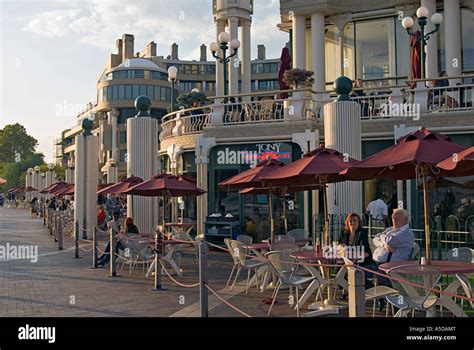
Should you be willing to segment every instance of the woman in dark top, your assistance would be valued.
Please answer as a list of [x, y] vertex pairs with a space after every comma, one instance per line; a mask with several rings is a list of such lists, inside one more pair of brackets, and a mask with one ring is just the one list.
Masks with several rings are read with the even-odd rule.
[[362, 263], [356, 262], [362, 266], [371, 265], [373, 262], [372, 258], [372, 254], [369, 242], [367, 231], [362, 227], [362, 223], [361, 219], [359, 215], [355, 213], [350, 213], [346, 218], [345, 222], [345, 226], [341, 233], [338, 243], [348, 246], [363, 246], [363, 253], [369, 254], [364, 259]]
[[133, 222], [133, 218], [129, 217], [128, 217], [125, 222], [125, 232], [128, 233], [139, 234], [138, 228], [137, 227]]

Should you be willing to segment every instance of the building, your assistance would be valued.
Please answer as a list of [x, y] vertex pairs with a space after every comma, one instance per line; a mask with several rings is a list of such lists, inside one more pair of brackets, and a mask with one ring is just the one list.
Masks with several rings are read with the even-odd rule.
[[[121, 39], [116, 40], [116, 52], [110, 55], [97, 80], [97, 101], [88, 104], [84, 111], [77, 116], [75, 126], [62, 132], [61, 138], [54, 141], [56, 160], [64, 165], [70, 160], [74, 161], [75, 144], [73, 138], [81, 132], [80, 124], [84, 118], [90, 118], [96, 123], [93, 133], [99, 135], [100, 141], [99, 163], [101, 164], [102, 180], [106, 182], [106, 175], [110, 164], [109, 160], [114, 159], [118, 172], [116, 176], [120, 178], [126, 174], [126, 158], [127, 146], [126, 119], [136, 115], [134, 104], [135, 99], [142, 94], [151, 98], [152, 102], [151, 116], [161, 120], [167, 113], [171, 99], [171, 90], [167, 71], [170, 66], [175, 66], [178, 70], [178, 81], [175, 87], [175, 98], [180, 94], [186, 94], [197, 88], [208, 96], [216, 96], [216, 60], [207, 60], [207, 45], [201, 45], [200, 59], [189, 61], [179, 59], [178, 44], [172, 44], [170, 56], [157, 56], [155, 43], [150, 41], [142, 52], [135, 53], [133, 34], [124, 34]], [[251, 62], [251, 91], [272, 91], [278, 89], [278, 79], [279, 59], [267, 59], [264, 46], [259, 44], [257, 58]], [[238, 85], [240, 90], [242, 76], [238, 74], [239, 81]]]
[[[200, 233], [205, 229], [206, 215], [223, 211], [239, 217], [242, 228], [247, 218], [258, 216], [268, 217], [267, 196], [244, 196], [219, 190], [217, 183], [253, 165], [254, 161], [270, 155], [286, 162], [295, 160], [324, 140], [323, 106], [333, 98], [332, 83], [342, 73], [352, 79], [362, 79], [362, 91], [371, 96], [352, 96], [353, 100], [363, 104], [367, 102], [367, 108], [362, 108], [362, 157], [367, 157], [393, 144], [397, 138], [421, 126], [448, 134], [454, 142], [467, 146], [474, 145], [473, 73], [474, 44], [469, 35], [474, 31], [473, 14], [473, 1], [447, 0], [443, 1], [427, 0], [342, 1], [338, 0], [280, 0], [281, 20], [277, 27], [288, 33], [291, 44], [293, 67], [310, 69], [315, 72], [315, 80], [312, 93], [297, 92], [290, 98], [274, 99], [279, 91], [250, 93], [239, 102], [223, 104], [219, 98], [211, 105], [193, 114], [171, 113], [163, 118], [159, 152], [165, 171], [196, 177], [200, 187], [206, 189], [208, 194], [195, 199], [187, 199], [185, 217], [197, 220]], [[410, 87], [410, 37], [400, 23], [404, 16], [413, 16], [420, 5], [426, 6], [432, 15], [436, 10], [445, 16], [439, 32], [432, 35], [427, 46], [427, 74], [426, 85], [418, 81], [416, 88]], [[365, 181], [359, 209], [365, 208], [368, 202], [383, 193], [398, 198], [411, 214], [414, 227], [421, 227], [422, 218], [418, 214], [422, 201], [415, 181], [392, 181]], [[317, 191], [286, 197], [290, 229], [300, 227], [312, 231], [315, 215], [319, 213]], [[252, 1], [214, 1], [214, 13], [230, 15], [216, 16], [216, 36], [227, 27], [229, 32], [235, 34], [236, 25], [249, 25], [242, 17], [252, 8]], [[282, 199], [276, 199], [274, 206], [278, 234], [282, 229]], [[330, 213], [338, 213], [337, 198], [351, 195], [338, 193], [330, 189]], [[417, 108], [417, 113], [402, 113], [409, 103]], [[216, 82], [223, 82], [222, 73], [216, 71]], [[268, 233], [268, 222], [263, 222], [260, 230]], [[397, 112], [390, 107], [394, 105], [401, 107]], [[448, 82], [448, 86], [442, 86], [436, 82]], [[467, 194], [459, 190], [457, 198]], [[438, 200], [432, 192], [432, 204]], [[439, 79], [444, 70], [447, 76]]]

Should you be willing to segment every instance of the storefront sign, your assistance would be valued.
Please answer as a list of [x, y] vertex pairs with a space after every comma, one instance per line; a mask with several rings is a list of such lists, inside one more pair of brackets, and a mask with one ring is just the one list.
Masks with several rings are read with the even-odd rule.
[[291, 161], [292, 157], [291, 149], [291, 145], [286, 143], [264, 143], [260, 144], [243, 145], [240, 147], [226, 147], [217, 151], [217, 164], [222, 165], [249, 165], [252, 167], [256, 166], [259, 162], [269, 158], [274, 159]]

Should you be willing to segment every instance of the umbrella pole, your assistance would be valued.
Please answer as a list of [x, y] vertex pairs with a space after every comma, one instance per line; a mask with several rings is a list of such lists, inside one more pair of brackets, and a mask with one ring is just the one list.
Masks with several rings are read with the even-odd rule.
[[283, 191], [283, 212], [284, 226], [285, 232], [287, 235], [288, 231], [288, 223], [286, 209], [286, 191]]
[[423, 180], [424, 214], [425, 233], [426, 255], [426, 260], [429, 265], [431, 261], [430, 238], [429, 213], [428, 203], [427, 174], [428, 170], [427, 166], [423, 166], [422, 171]]
[[329, 238], [330, 240], [329, 229], [328, 210], [327, 196], [326, 183], [327, 182], [323, 182], [322, 185], [323, 193], [324, 213], [324, 235], [325, 245], [329, 247]]
[[271, 236], [271, 240], [273, 244], [275, 232], [274, 231], [274, 224], [273, 213], [272, 196], [272, 192], [270, 187], [268, 197], [269, 195], [269, 210], [270, 222]]

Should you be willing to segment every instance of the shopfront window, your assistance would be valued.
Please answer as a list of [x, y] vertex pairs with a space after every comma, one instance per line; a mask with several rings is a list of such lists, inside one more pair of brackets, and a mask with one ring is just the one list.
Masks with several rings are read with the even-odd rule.
[[462, 38], [462, 61], [463, 65], [462, 70], [468, 72], [474, 72], [474, 41], [472, 37], [474, 30], [474, 12], [468, 9], [463, 9], [461, 12]]

